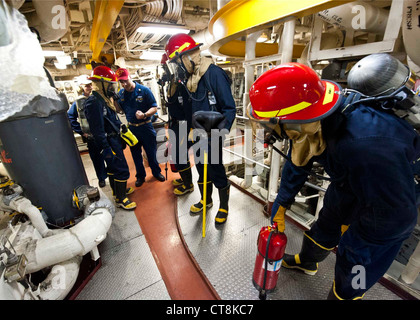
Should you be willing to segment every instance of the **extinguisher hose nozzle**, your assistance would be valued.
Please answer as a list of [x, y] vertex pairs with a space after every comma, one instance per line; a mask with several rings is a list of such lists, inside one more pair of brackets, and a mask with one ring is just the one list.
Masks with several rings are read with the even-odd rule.
[[266, 247], [265, 258], [265, 264], [264, 269], [265, 267], [264, 276], [264, 277], [262, 289], [260, 293], [260, 297], [265, 295], [266, 280], [267, 276], [268, 258], [268, 254], [270, 241], [273, 233], [273, 231], [271, 231], [268, 238]]

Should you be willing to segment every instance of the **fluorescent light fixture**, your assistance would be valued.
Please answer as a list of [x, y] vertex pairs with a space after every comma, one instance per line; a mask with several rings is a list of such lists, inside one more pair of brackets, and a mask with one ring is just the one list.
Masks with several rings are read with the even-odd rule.
[[140, 59], [145, 60], [156, 60], [160, 61], [162, 58], [162, 54], [163, 56], [164, 51], [143, 51], [142, 56], [141, 54]]
[[62, 56], [66, 54], [62, 51], [52, 50], [48, 51], [43, 51], [44, 58], [45, 57], [47, 57]]
[[170, 35], [181, 33], [185, 33], [185, 34], [189, 33], [190, 30], [182, 28], [177, 27], [173, 27], [149, 26], [142, 26], [137, 29], [137, 32], [142, 33], [144, 33]]
[[60, 56], [56, 56], [58, 63], [62, 65], [70, 65], [72, 62], [72, 60], [70, 56], [68, 55], [62, 55]]
[[54, 62], [54, 64], [57, 69], [59, 69], [63, 70], [67, 68], [66, 64], [61, 64], [56, 62], [55, 64]]

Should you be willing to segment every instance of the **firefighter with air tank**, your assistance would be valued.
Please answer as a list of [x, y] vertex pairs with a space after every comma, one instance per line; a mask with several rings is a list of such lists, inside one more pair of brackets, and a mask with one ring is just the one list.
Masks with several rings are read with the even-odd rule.
[[[420, 155], [420, 139], [412, 124], [398, 116], [396, 110], [409, 114], [412, 108], [418, 108], [413, 92], [408, 88], [410, 73], [409, 69], [395, 58], [387, 54], [375, 54], [364, 58], [353, 67], [348, 76], [349, 89], [344, 90], [334, 81], [320, 80], [315, 71], [300, 63], [286, 63], [269, 70], [260, 76], [250, 89], [250, 103], [247, 114], [255, 125], [260, 125], [276, 139], [289, 139], [291, 144], [286, 162], [282, 171], [280, 187], [271, 212], [271, 223], [278, 223], [280, 232], [284, 232], [284, 215], [310, 174], [313, 163], [317, 162], [323, 166], [330, 180], [318, 218], [309, 230], [304, 233], [301, 251], [296, 254], [285, 254], [282, 267], [298, 269], [313, 276], [317, 271], [319, 263], [325, 259], [333, 249], [337, 247], [334, 281], [328, 299], [360, 299], [386, 272], [397, 255], [404, 240], [408, 238], [416, 224], [417, 210], [413, 165]], [[353, 286], [354, 267], [363, 268], [365, 286]]]

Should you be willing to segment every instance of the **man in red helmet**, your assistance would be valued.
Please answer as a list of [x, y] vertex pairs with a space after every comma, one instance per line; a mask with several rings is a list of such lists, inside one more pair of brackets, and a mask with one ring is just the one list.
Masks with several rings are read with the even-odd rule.
[[107, 164], [107, 168], [110, 185], [114, 195], [117, 206], [127, 210], [135, 209], [136, 203], [129, 200], [126, 194], [134, 192], [132, 188], [127, 189], [127, 181], [130, 175], [129, 169], [124, 154], [122, 145], [119, 137], [121, 122], [116, 112], [112, 98], [115, 94], [117, 82], [117, 78], [114, 72], [109, 68], [105, 66], [99, 66], [93, 69], [92, 75], [88, 79], [92, 81], [92, 93], [85, 103], [85, 113], [91, 133], [93, 136], [96, 144], [100, 149]]
[[[250, 104], [247, 115], [255, 122], [263, 125], [277, 139], [290, 139], [289, 158], [283, 169], [279, 191], [271, 212], [271, 221], [280, 223], [279, 231], [284, 232], [284, 215], [307, 179], [313, 163], [317, 162], [323, 166], [331, 181], [325, 195], [323, 205], [318, 218], [309, 231], [304, 232], [301, 252], [295, 255], [285, 254], [283, 261], [283, 267], [297, 269], [311, 275], [316, 273], [320, 262], [338, 245], [336, 259], [335, 276], [329, 299], [361, 299], [367, 290], [373, 286], [388, 269], [399, 250], [403, 241], [408, 238], [416, 223], [417, 213], [415, 187], [412, 163], [420, 156], [420, 140], [418, 135], [408, 123], [391, 113], [383, 111], [380, 102], [367, 99], [354, 103], [358, 94], [344, 95], [340, 87], [334, 82], [321, 80], [313, 70], [303, 64], [287, 63], [269, 70], [259, 77], [250, 89]], [[381, 75], [386, 79], [386, 72]]]
[[[181, 84], [186, 88], [191, 100], [191, 110], [192, 118], [187, 119], [191, 127], [194, 127], [192, 121], [193, 115], [197, 112], [216, 112], [223, 116], [224, 120], [220, 127], [211, 129], [230, 130], [236, 115], [236, 106], [231, 91], [230, 80], [224, 70], [212, 63], [211, 59], [200, 56], [200, 44], [195, 42], [191, 36], [184, 34], [176, 34], [169, 39], [165, 47], [165, 50], [170, 60], [169, 65], [177, 65], [174, 72], [177, 80]], [[208, 178], [206, 206], [211, 207], [212, 203], [211, 195], [213, 184], [219, 191], [220, 206], [215, 219], [215, 224], [222, 224], [226, 222], [228, 216], [229, 184], [223, 163], [222, 154], [223, 141], [219, 141], [218, 146], [213, 146], [209, 138], [208, 155], [209, 162], [208, 167]], [[192, 206], [190, 210], [192, 214], [202, 212], [204, 200], [203, 197], [204, 164], [196, 157], [196, 165], [199, 176], [198, 184], [201, 194], [201, 200]]]
[[191, 128], [188, 124], [187, 119], [192, 117], [187, 115], [191, 112], [191, 100], [187, 92], [184, 87], [170, 76], [170, 71], [167, 65], [168, 58], [166, 53], [163, 53], [161, 61], [161, 65], [164, 71], [161, 84], [164, 88], [167, 81], [166, 92], [167, 99], [165, 102], [169, 115], [169, 127], [170, 131], [169, 138], [171, 157], [172, 162], [181, 179], [175, 179], [171, 182], [175, 187], [174, 194], [178, 196], [182, 196], [194, 190], [191, 166], [188, 154], [188, 148], [192, 145], [188, 139], [188, 133]]
[[161, 182], [165, 181], [165, 177], [161, 173], [161, 169], [156, 157], [157, 146], [156, 137], [156, 132], [152, 124], [151, 118], [157, 111], [157, 104], [152, 92], [149, 88], [134, 82], [131, 78], [127, 69], [121, 68], [116, 71], [117, 78], [122, 87], [117, 96], [117, 102], [126, 115], [129, 128], [139, 141], [136, 145], [130, 148], [136, 168], [136, 179], [135, 186], [140, 187], [144, 182], [146, 177], [146, 173], [143, 162], [142, 151], [142, 146], [147, 154], [148, 162], [154, 177]]

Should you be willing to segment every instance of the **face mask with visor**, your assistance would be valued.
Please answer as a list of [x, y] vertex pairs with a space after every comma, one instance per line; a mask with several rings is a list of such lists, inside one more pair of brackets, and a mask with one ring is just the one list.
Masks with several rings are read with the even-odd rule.
[[174, 61], [167, 62], [168, 70], [171, 78], [175, 80], [184, 84], [186, 84], [187, 80], [188, 80], [189, 74], [184, 64], [180, 58], [179, 55], [178, 57], [173, 60]]
[[282, 129], [280, 124], [278, 118], [260, 119], [256, 118], [253, 114], [253, 111], [251, 103], [249, 103], [246, 110], [247, 117], [249, 118], [254, 138], [257, 137], [257, 139], [264, 143], [273, 144], [277, 140], [289, 139], [285, 133]]

